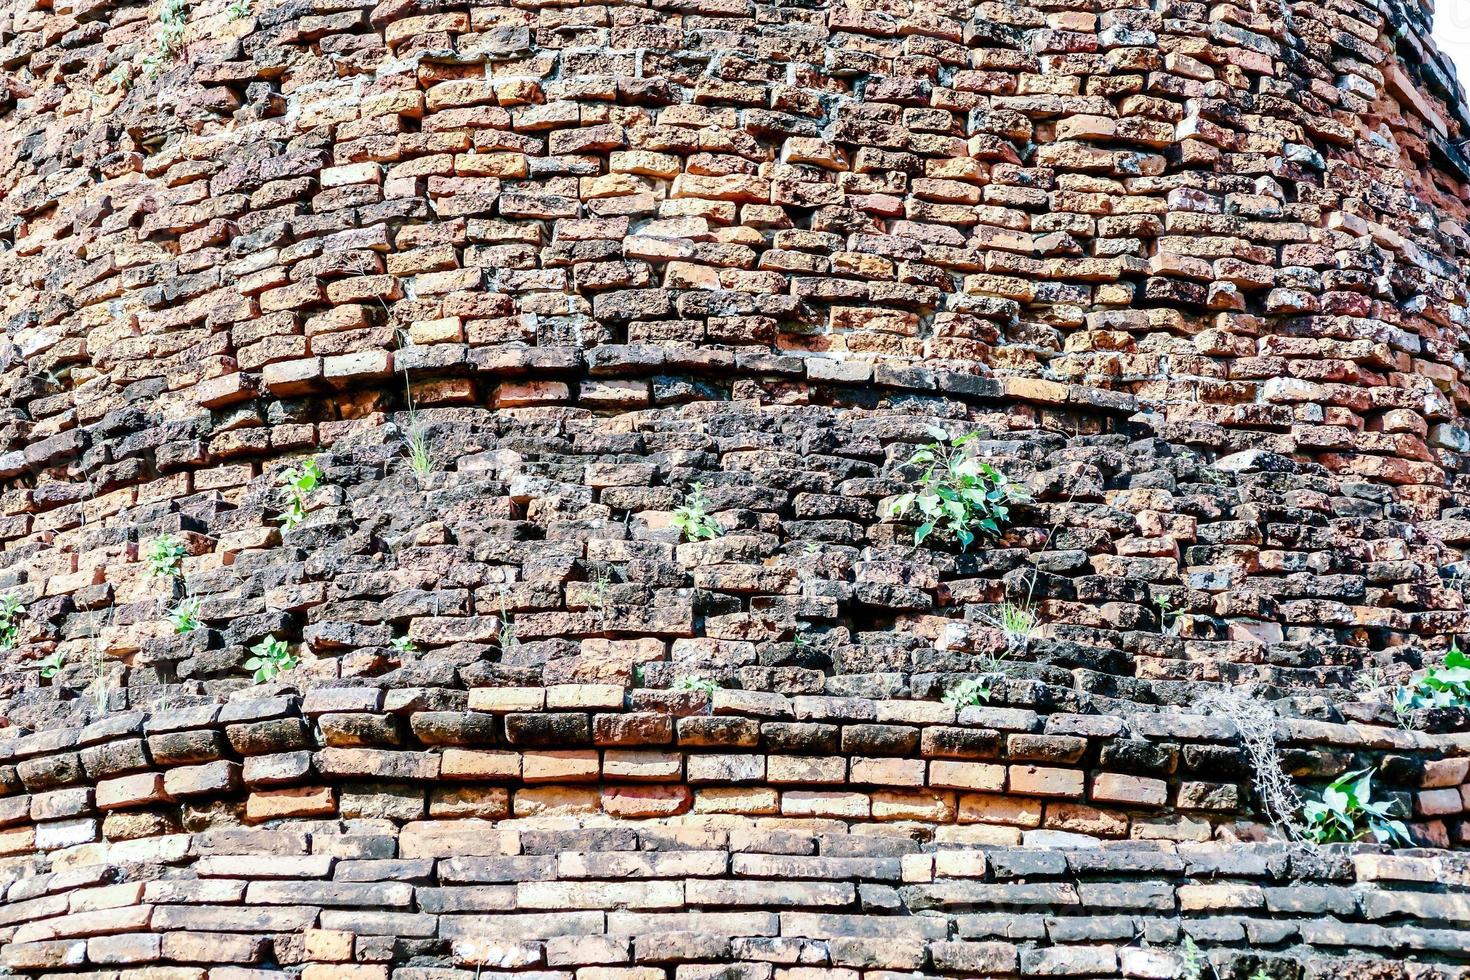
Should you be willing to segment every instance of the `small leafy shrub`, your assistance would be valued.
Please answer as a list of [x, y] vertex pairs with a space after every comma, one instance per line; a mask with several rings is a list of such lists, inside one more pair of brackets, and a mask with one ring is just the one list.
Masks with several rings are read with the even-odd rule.
[[673, 685], [674, 690], [703, 692], [708, 698], [713, 698], [720, 685], [711, 679], [685, 675], [676, 679]]
[[957, 709], [989, 703], [992, 692], [994, 679], [990, 675], [958, 681], [948, 688], [942, 697], [943, 703]]
[[1447, 654], [1443, 666], [1429, 670], [1395, 689], [1392, 704], [1394, 712], [1403, 728], [1414, 727], [1422, 711], [1434, 709], [1470, 708], [1470, 659], [1455, 644]]
[[1008, 523], [1010, 504], [1029, 500], [1029, 495], [989, 462], [964, 452], [963, 448], [976, 437], [973, 433], [956, 437], [937, 427], [928, 431], [935, 441], [915, 452], [905, 465], [924, 468], [915, 490], [901, 495], [891, 503], [889, 517], [904, 520], [917, 511], [924, 521], [914, 530], [914, 544], [919, 545], [937, 529], [953, 534], [964, 551], [981, 535], [999, 538], [1003, 525]]
[[250, 15], [251, 11], [251, 3], [247, 0], [234, 0], [227, 9], [227, 15], [230, 21], [236, 21], [244, 18]]
[[185, 635], [200, 629], [202, 625], [198, 617], [201, 607], [201, 601], [196, 598], [186, 598], [166, 616], [172, 626], [176, 635]]
[[709, 513], [710, 501], [704, 490], [703, 483], [695, 483], [686, 497], [685, 503], [673, 511], [672, 524], [682, 532], [685, 539], [690, 542], [715, 538], [721, 535], [721, 528]]
[[0, 598], [0, 650], [9, 650], [14, 648], [19, 641], [21, 624], [26, 614], [26, 607], [17, 597], [8, 594]]
[[268, 682], [284, 671], [292, 669], [298, 665], [299, 660], [288, 648], [285, 642], [268, 635], [263, 641], [249, 650], [254, 656], [246, 660], [244, 665], [247, 670], [253, 671], [254, 680], [258, 683]]
[[282, 523], [283, 531], [289, 532], [302, 523], [305, 518], [307, 505], [311, 494], [317, 489], [323, 478], [322, 472], [315, 460], [309, 459], [299, 468], [293, 466], [284, 470], [279, 477], [280, 485], [286, 490], [286, 503], [284, 511], [276, 518]]
[[1373, 800], [1372, 795], [1372, 769], [1363, 769], [1340, 776], [1325, 789], [1319, 801], [1309, 801], [1303, 806], [1304, 836], [1313, 843], [1322, 844], [1358, 841], [1370, 835], [1379, 843], [1408, 845], [1412, 843], [1406, 825], [1393, 814], [1395, 801]]
[[63, 653], [56, 651], [41, 661], [40, 673], [43, 678], [54, 679], [65, 666], [65, 658]]
[[184, 544], [179, 538], [172, 535], [161, 535], [150, 540], [144, 547], [143, 558], [148, 574], [154, 577], [174, 577], [180, 573], [182, 559], [188, 553]]
[[397, 637], [390, 641], [391, 648], [402, 655], [409, 655], [418, 653], [419, 649], [413, 641], [407, 636]]

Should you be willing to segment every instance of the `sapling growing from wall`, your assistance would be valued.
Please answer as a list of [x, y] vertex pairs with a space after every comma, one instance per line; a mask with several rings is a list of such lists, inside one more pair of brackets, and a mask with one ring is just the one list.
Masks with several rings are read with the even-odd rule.
[[154, 49], [145, 59], [143, 64], [145, 73], [150, 79], [155, 78], [163, 72], [167, 64], [175, 59], [183, 48], [183, 42], [187, 27], [188, 11], [186, 0], [165, 0], [154, 32]]
[[708, 512], [711, 505], [702, 483], [694, 483], [685, 498], [684, 504], [673, 511], [672, 525], [679, 529], [688, 542], [712, 539], [720, 536], [721, 530], [718, 524]]
[[180, 575], [182, 559], [187, 555], [187, 548], [180, 539], [172, 535], [165, 534], [153, 538], [145, 544], [142, 555], [145, 566], [149, 575], [155, 577], [174, 577]]
[[320, 484], [323, 478], [323, 473], [314, 459], [308, 459], [299, 468], [294, 466], [286, 468], [278, 477], [279, 485], [285, 490], [286, 500], [284, 509], [277, 519], [281, 522], [283, 531], [288, 532], [298, 526], [304, 521], [310, 496]]
[[1458, 647], [1457, 643], [1452, 645], [1442, 666], [1429, 669], [1396, 688], [1392, 700], [1393, 710], [1402, 727], [1413, 728], [1418, 726], [1425, 711], [1437, 709], [1470, 709], [1470, 659]]
[[253, 672], [254, 679], [258, 684], [272, 680], [282, 672], [295, 668], [300, 661], [289, 649], [285, 642], [273, 636], [267, 636], [262, 642], [249, 649], [253, 656], [245, 661], [244, 667]]
[[953, 437], [945, 430], [935, 427], [928, 430], [934, 441], [914, 453], [905, 465], [922, 470], [915, 489], [899, 496], [890, 504], [889, 517], [904, 520], [916, 514], [921, 522], [914, 531], [914, 545], [921, 545], [935, 530], [951, 534], [965, 551], [980, 537], [997, 538], [1009, 521], [1011, 504], [1029, 501], [1029, 495], [996, 467], [984, 459], [964, 451], [964, 447], [977, 438], [974, 433]]
[[202, 605], [200, 600], [196, 598], [185, 598], [168, 615], [168, 620], [173, 627], [175, 634], [184, 635], [191, 633], [201, 628], [199, 613]]
[[1412, 845], [1407, 827], [1398, 817], [1396, 800], [1373, 799], [1372, 783], [1373, 769], [1362, 769], [1339, 776], [1324, 790], [1320, 799], [1307, 802], [1303, 807], [1304, 837], [1317, 844], [1354, 842], [1369, 837], [1381, 844]]

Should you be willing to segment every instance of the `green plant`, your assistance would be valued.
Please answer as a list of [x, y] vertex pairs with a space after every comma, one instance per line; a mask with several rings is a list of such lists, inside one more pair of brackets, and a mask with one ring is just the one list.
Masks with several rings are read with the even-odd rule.
[[705, 693], [706, 697], [713, 698], [715, 692], [719, 690], [719, 685], [710, 679], [686, 675], [676, 679], [673, 685], [673, 690], [694, 691]]
[[56, 677], [65, 666], [65, 658], [63, 652], [56, 651], [41, 661], [40, 673], [43, 678], [52, 679]]
[[591, 602], [596, 605], [599, 612], [599, 616], [604, 619], [607, 617], [611, 601], [611, 593], [612, 575], [610, 570], [604, 566], [599, 572], [591, 584]]
[[227, 15], [231, 21], [236, 21], [244, 18], [250, 15], [251, 11], [251, 5], [250, 0], [232, 0], [226, 11]]
[[8, 594], [0, 598], [0, 650], [11, 650], [19, 643], [21, 622], [27, 611], [25, 606], [16, 596]]
[[188, 553], [183, 542], [175, 536], [165, 534], [151, 539], [144, 547], [143, 558], [148, 574], [154, 577], [172, 577], [180, 574], [182, 558]]
[[391, 648], [402, 655], [409, 655], [418, 653], [419, 649], [413, 641], [407, 636], [395, 637], [390, 642]]
[[258, 683], [266, 682], [275, 678], [281, 672], [292, 669], [298, 665], [299, 659], [290, 651], [285, 642], [272, 636], [267, 636], [262, 642], [250, 648], [250, 652], [255, 655], [245, 661], [244, 667], [253, 672], [254, 680]]
[[283, 524], [283, 531], [289, 532], [302, 523], [305, 518], [307, 504], [311, 494], [319, 485], [323, 478], [322, 472], [315, 460], [309, 459], [299, 468], [289, 467], [280, 473], [279, 483], [286, 491], [287, 499], [284, 511], [277, 518]]
[[435, 470], [429, 447], [426, 431], [419, 423], [407, 370], [405, 367], [404, 374], [405, 396], [409, 414], [407, 439], [410, 467], [421, 484]]
[[988, 617], [991, 623], [1005, 634], [1008, 651], [1023, 651], [1029, 644], [1037, 624], [1037, 617], [1029, 602], [1021, 605], [1005, 599], [994, 617]]
[[131, 90], [133, 83], [133, 76], [132, 67], [125, 63], [120, 63], [110, 72], [108, 78], [113, 84], [124, 91]]
[[957, 709], [988, 703], [992, 693], [994, 678], [988, 675], [959, 681], [949, 687], [942, 697], [943, 703]]
[[154, 50], [144, 61], [144, 71], [151, 80], [162, 73], [166, 64], [176, 58], [183, 46], [183, 41], [187, 26], [188, 14], [186, 0], [166, 0], [160, 13], [154, 38]]
[[434, 465], [429, 450], [426, 433], [415, 421], [411, 421], [408, 437], [409, 457], [410, 466], [417, 479], [422, 483], [434, 471]]
[[955, 437], [938, 427], [927, 430], [935, 440], [913, 454], [905, 465], [924, 468], [915, 490], [901, 495], [890, 504], [889, 517], [903, 520], [916, 510], [924, 521], [914, 530], [914, 544], [919, 545], [936, 530], [949, 531], [960, 543], [964, 551], [982, 534], [997, 538], [1008, 521], [1010, 504], [1029, 500], [1029, 496], [996, 467], [983, 459], [965, 452], [963, 448], [977, 436], [973, 433]]
[[170, 612], [167, 617], [174, 629], [175, 634], [181, 635], [191, 633], [201, 628], [201, 624], [198, 618], [202, 602], [196, 598], [186, 598], [179, 603], [177, 607]]
[[506, 594], [502, 587], [499, 598], [500, 620], [501, 624], [498, 633], [498, 639], [502, 652], [508, 652], [517, 647], [519, 643], [514, 623], [511, 614], [507, 611]]
[[1179, 980], [1203, 980], [1205, 971], [1208, 967], [1208, 962], [1204, 955], [1199, 949], [1192, 937], [1186, 935], [1180, 945], [1178, 952], [1181, 963]]
[[1431, 669], [1400, 686], [1393, 693], [1392, 708], [1402, 727], [1414, 727], [1421, 713], [1425, 710], [1447, 708], [1470, 708], [1470, 659], [1454, 643], [1445, 658], [1443, 666]]
[[1158, 607], [1160, 624], [1163, 631], [1169, 635], [1174, 635], [1177, 630], [1182, 611], [1175, 608], [1167, 595], [1159, 594], [1153, 598], [1154, 604]]
[[685, 498], [685, 503], [673, 511], [672, 524], [682, 532], [685, 539], [689, 541], [712, 539], [720, 536], [722, 532], [718, 524], [708, 512], [711, 505], [702, 483], [694, 483]]
[[1408, 845], [1412, 843], [1406, 825], [1394, 815], [1396, 800], [1373, 800], [1372, 795], [1372, 769], [1363, 769], [1341, 775], [1325, 789], [1319, 801], [1309, 801], [1303, 806], [1304, 836], [1315, 844], [1358, 841], [1370, 835], [1379, 843]]

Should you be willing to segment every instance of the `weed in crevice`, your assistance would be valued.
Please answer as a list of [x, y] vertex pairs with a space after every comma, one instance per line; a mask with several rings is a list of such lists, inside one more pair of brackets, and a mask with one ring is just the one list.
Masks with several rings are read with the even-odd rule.
[[671, 523], [681, 531], [685, 540], [692, 542], [717, 538], [722, 534], [720, 526], [708, 512], [711, 505], [702, 483], [695, 483], [686, 495], [684, 504], [674, 510]]
[[1202, 713], [1227, 719], [1235, 725], [1241, 745], [1247, 756], [1253, 773], [1252, 783], [1268, 821], [1288, 843], [1301, 843], [1305, 840], [1298, 815], [1302, 808], [1300, 795], [1283, 767], [1276, 736], [1276, 714], [1267, 700], [1234, 688], [1209, 691], [1198, 703]]
[[8, 594], [0, 598], [0, 651], [7, 651], [14, 648], [19, 642], [21, 625], [27, 613], [27, 607], [14, 595]]
[[889, 506], [889, 518], [904, 519], [916, 512], [923, 519], [914, 532], [914, 545], [920, 545], [936, 530], [952, 534], [964, 551], [981, 536], [998, 538], [1010, 519], [1010, 505], [1029, 501], [1029, 494], [988, 461], [964, 451], [964, 447], [977, 437], [974, 433], [953, 437], [945, 430], [935, 427], [928, 430], [934, 441], [914, 453], [906, 462], [907, 466], [924, 468], [915, 490], [899, 495]]
[[65, 655], [59, 650], [40, 661], [40, 675], [49, 680], [56, 678], [66, 665]]
[[172, 535], [164, 534], [151, 539], [144, 547], [142, 556], [148, 574], [153, 577], [177, 577], [181, 572], [182, 559], [187, 555], [187, 548], [180, 539]]
[[278, 485], [286, 491], [286, 502], [283, 510], [276, 519], [281, 522], [283, 532], [290, 532], [304, 521], [311, 494], [316, 490], [323, 480], [323, 473], [314, 459], [307, 459], [300, 468], [294, 466], [284, 469], [278, 478]]
[[678, 677], [672, 686], [672, 690], [701, 692], [711, 699], [720, 688], [714, 680], [690, 675]]
[[185, 598], [167, 616], [168, 620], [172, 626], [176, 635], [186, 635], [199, 629], [203, 626], [198, 617], [202, 603], [198, 598]]
[[255, 683], [263, 683], [275, 679], [280, 673], [295, 668], [299, 663], [299, 658], [290, 651], [286, 643], [273, 636], [267, 636], [262, 642], [249, 649], [253, 656], [245, 661], [244, 667], [253, 672]]
[[1407, 827], [1398, 817], [1395, 800], [1374, 800], [1372, 790], [1373, 769], [1362, 769], [1339, 776], [1324, 790], [1320, 799], [1307, 802], [1303, 807], [1304, 837], [1313, 843], [1320, 844], [1354, 842], [1371, 836], [1377, 843], [1408, 846], [1412, 844]]

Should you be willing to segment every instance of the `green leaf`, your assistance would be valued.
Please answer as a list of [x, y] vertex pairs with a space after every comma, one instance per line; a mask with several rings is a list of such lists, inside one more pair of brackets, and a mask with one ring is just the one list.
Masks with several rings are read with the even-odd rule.
[[935, 527], [935, 523], [931, 521], [921, 525], [915, 530], [914, 541], [916, 545], [920, 544], [931, 534]]

